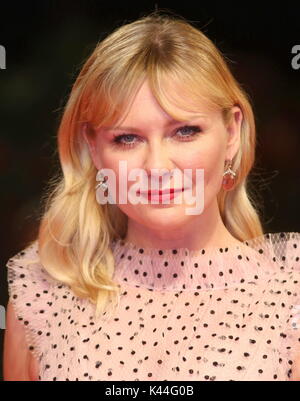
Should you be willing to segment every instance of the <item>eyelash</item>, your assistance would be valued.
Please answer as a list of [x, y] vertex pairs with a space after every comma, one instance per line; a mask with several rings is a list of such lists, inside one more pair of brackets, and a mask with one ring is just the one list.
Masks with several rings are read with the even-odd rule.
[[[129, 149], [134, 147], [136, 143], [133, 142], [125, 144], [127, 143], [121, 143], [121, 139], [128, 137], [138, 137], [138, 135], [134, 134], [120, 134], [122, 135], [115, 136], [113, 140], [113, 145], [118, 147], [125, 148]], [[190, 126], [186, 125], [181, 127], [176, 130], [176, 133], [181, 130], [187, 128], [195, 133], [192, 135], [192, 139], [198, 136], [202, 130], [199, 126]], [[180, 141], [185, 142], [189, 142], [193, 140], [194, 139], [182, 140], [180, 138]]]

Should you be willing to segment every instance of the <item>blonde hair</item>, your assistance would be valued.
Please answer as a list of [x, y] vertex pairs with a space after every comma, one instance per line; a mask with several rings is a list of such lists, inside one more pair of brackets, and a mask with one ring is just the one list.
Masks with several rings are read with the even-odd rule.
[[[232, 169], [237, 172], [235, 189], [228, 192], [221, 190], [218, 196], [218, 204], [223, 222], [232, 235], [242, 241], [258, 236], [263, 233], [259, 217], [247, 190], [247, 177], [254, 163], [256, 141], [255, 136], [255, 123], [252, 108], [245, 92], [233, 77], [220, 51], [201, 31], [182, 18], [162, 14], [158, 10], [133, 22], [119, 27], [98, 44], [83, 66], [73, 86], [61, 120], [58, 132], [58, 152], [63, 175], [52, 180], [46, 195], [46, 204], [41, 221], [38, 238], [40, 260], [44, 267], [53, 277], [70, 286], [77, 296], [88, 299], [96, 305], [95, 312], [97, 317], [114, 299], [119, 303], [120, 287], [113, 281], [114, 259], [110, 245], [112, 240], [125, 237], [127, 228], [127, 216], [114, 204], [99, 205], [95, 201], [95, 178], [97, 171], [93, 163], [86, 143], [80, 134], [81, 123], [88, 122], [95, 127], [118, 121], [125, 115], [142, 83], [147, 78], [160, 105], [175, 119], [185, 119], [186, 113], [199, 111], [199, 101], [203, 99], [221, 110], [226, 124], [230, 121], [232, 107], [237, 104], [242, 111], [241, 145], [233, 160]], [[174, 114], [174, 103], [183, 112]], [[179, 92], [172, 90], [172, 85], [182, 88]]]

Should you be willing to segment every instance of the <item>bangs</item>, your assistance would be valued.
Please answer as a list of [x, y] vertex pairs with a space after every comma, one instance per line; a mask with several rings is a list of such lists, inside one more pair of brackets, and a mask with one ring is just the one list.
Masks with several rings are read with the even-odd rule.
[[86, 108], [84, 114], [84, 119], [90, 122], [95, 129], [98, 129], [106, 125], [115, 125], [119, 123], [124, 116], [128, 113], [136, 95], [145, 78], [144, 73], [134, 77], [123, 74], [117, 78], [107, 79], [103, 81], [99, 84], [95, 84], [86, 96]]
[[105, 78], [98, 76], [90, 86], [90, 90], [85, 93], [85, 102], [82, 103], [86, 105], [84, 112], [85, 117], [92, 125], [95, 129], [99, 129], [103, 126], [121, 125], [122, 120], [126, 117], [137, 94], [144, 81], [148, 80], [151, 91], [162, 109], [174, 119], [180, 121], [188, 121], [202, 116], [208, 111], [219, 109], [219, 103], [212, 93], [217, 94], [217, 89], [212, 87], [212, 85], [202, 74], [199, 70], [195, 70], [195, 66], [190, 65], [189, 68], [177, 64], [166, 67], [165, 63], [161, 64], [157, 59], [148, 59], [146, 64], [139, 56], [135, 60], [125, 65], [121, 68], [110, 72]]
[[167, 113], [173, 118], [179, 121], [186, 121], [198, 118], [204, 116], [207, 111], [213, 111], [218, 109], [218, 105], [212, 100], [207, 89], [204, 84], [195, 82], [195, 78], [190, 75], [185, 71], [164, 71], [156, 70], [149, 79], [149, 83], [153, 94], [162, 108]]

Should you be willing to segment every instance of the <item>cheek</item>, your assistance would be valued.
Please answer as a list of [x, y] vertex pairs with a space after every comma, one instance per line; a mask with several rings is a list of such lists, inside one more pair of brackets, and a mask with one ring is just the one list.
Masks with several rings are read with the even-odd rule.
[[[116, 182], [115, 192], [116, 192], [117, 201], [118, 203], [120, 184], [123, 189], [129, 191], [131, 186], [137, 182], [135, 181], [129, 180], [129, 175], [132, 170], [140, 167], [136, 160], [131, 157], [131, 159], [126, 157], [125, 156], [121, 158], [119, 154], [114, 154], [110, 151], [107, 152], [103, 151], [101, 157], [102, 166], [106, 168], [114, 171]], [[127, 205], [122, 205], [122, 208], [126, 209]], [[138, 180], [138, 178], [135, 179]]]
[[206, 185], [207, 185], [213, 182], [219, 182], [221, 178], [223, 171], [224, 163], [223, 161], [225, 156], [224, 152], [221, 148], [216, 151], [215, 147], [213, 151], [205, 151], [191, 152], [185, 160], [180, 162], [180, 169], [191, 169], [193, 172], [193, 178], [195, 181], [196, 175], [196, 169], [204, 169], [204, 180]]
[[114, 170], [116, 175], [120, 174], [119, 173], [119, 162], [127, 159], [125, 157], [120, 159], [120, 154], [111, 150], [108, 146], [103, 146], [102, 149], [99, 145], [98, 157], [101, 162], [101, 165], [106, 168], [108, 168]]
[[224, 163], [223, 160], [224, 156], [222, 152], [217, 152], [219, 153], [214, 152], [216, 153], [211, 154], [211, 157], [205, 161], [204, 169], [205, 181], [207, 185], [216, 185], [218, 186], [222, 180], [223, 168]]
[[224, 169], [225, 149], [219, 145], [213, 144], [205, 149], [205, 150], [190, 152], [190, 157], [186, 161], [184, 167], [182, 164], [181, 168], [188, 168], [192, 169], [193, 173], [193, 182], [194, 190], [193, 192], [196, 196], [196, 188], [197, 184], [196, 169], [204, 169], [204, 183], [200, 182], [198, 192], [199, 190], [199, 195], [204, 189], [204, 204], [207, 205], [215, 198], [221, 189]]

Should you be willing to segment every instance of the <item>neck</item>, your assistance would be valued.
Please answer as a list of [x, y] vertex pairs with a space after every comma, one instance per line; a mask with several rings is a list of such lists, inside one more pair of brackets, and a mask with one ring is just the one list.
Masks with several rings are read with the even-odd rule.
[[186, 248], [193, 250], [210, 247], [231, 245], [241, 243], [236, 238], [232, 236], [225, 226], [220, 215], [219, 209], [216, 201], [206, 208], [202, 215], [190, 216], [188, 221], [183, 224], [179, 222], [175, 224], [170, 223], [166, 228], [162, 227], [157, 227], [157, 229], [149, 228], [131, 219], [128, 220], [128, 227], [126, 236], [123, 240], [145, 248], [149, 247], [162, 249], [177, 248]]

